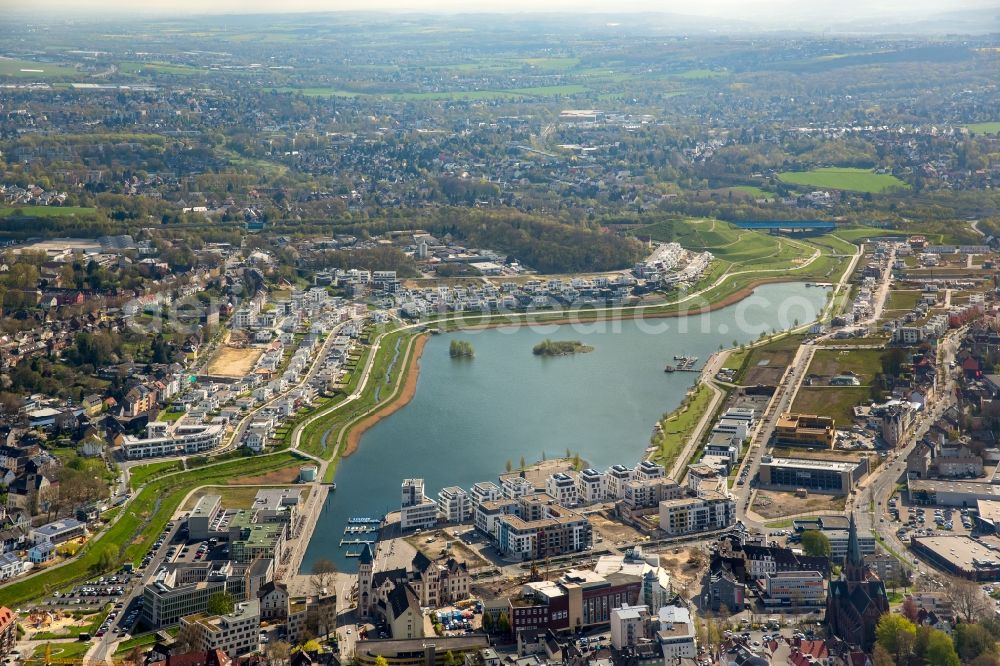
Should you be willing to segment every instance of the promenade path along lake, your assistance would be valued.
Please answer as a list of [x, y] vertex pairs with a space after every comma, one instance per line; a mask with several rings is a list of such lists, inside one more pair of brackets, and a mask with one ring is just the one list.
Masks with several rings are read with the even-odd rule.
[[[564, 455], [567, 448], [600, 470], [614, 463], [633, 465], [642, 457], [654, 425], [661, 415], [676, 408], [699, 374], [688, 372], [663, 372], [675, 355], [698, 356], [697, 369], [722, 345], [754, 341], [763, 332], [813, 320], [825, 305], [829, 290], [800, 283], [762, 284], [745, 300], [706, 314], [673, 318], [483, 329], [431, 336], [421, 359], [416, 394], [409, 404], [374, 425], [362, 436], [358, 450], [340, 462], [335, 479], [338, 488], [330, 494], [300, 568], [306, 574], [319, 558], [331, 558], [342, 571], [356, 571], [356, 560], [346, 556], [351, 546], [340, 547], [341, 538], [369, 538], [344, 532], [349, 517], [378, 517], [400, 508], [400, 481], [410, 477], [425, 478], [427, 495], [434, 500], [440, 488], [456, 485], [467, 488], [476, 481], [495, 480], [510, 459], [516, 467], [522, 455], [527, 462]], [[532, 347], [545, 339], [578, 340], [595, 348], [591, 353], [554, 357], [533, 355]], [[474, 359], [454, 359], [448, 354], [451, 339], [469, 340], [476, 350]]]

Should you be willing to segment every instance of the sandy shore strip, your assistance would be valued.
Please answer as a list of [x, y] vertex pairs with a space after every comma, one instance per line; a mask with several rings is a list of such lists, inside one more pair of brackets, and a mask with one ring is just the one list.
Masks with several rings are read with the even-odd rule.
[[381, 407], [358, 422], [350, 429], [342, 456], [347, 457], [355, 451], [363, 434], [382, 419], [391, 415], [409, 403], [415, 395], [419, 371], [419, 362], [430, 335], [425, 333], [418, 336], [413, 343], [413, 348], [409, 357], [408, 366], [405, 371], [406, 381], [397, 394]]

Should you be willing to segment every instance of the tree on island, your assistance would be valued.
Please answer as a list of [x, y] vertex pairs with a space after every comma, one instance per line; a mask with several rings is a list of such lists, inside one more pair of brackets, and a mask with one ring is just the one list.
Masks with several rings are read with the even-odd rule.
[[452, 358], [470, 358], [474, 356], [474, 349], [470, 342], [462, 340], [452, 340], [450, 344], [449, 353]]
[[541, 356], [549, 356], [568, 355], [578, 353], [584, 353], [593, 351], [593, 347], [586, 345], [579, 341], [554, 341], [549, 339], [545, 339], [533, 347], [533, 354]]

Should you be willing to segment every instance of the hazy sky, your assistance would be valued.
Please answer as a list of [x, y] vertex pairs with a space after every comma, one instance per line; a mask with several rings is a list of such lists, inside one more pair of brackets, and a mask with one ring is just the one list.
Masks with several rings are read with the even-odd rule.
[[141, 0], [129, 3], [121, 0], [0, 0], [0, 12], [6, 10], [32, 12], [51, 10], [79, 13], [102, 11], [133, 13], [143, 12], [162, 13], [238, 13], [359, 10], [450, 12], [598, 11], [611, 12], [657, 11], [706, 16], [725, 16], [735, 18], [759, 18], [765, 16], [803, 17], [821, 15], [849, 20], [854, 17], [892, 15], [902, 18], [921, 18], [944, 11], [967, 8], [998, 8], [1000, 0], [701, 0], [694, 2], [687, 0]]

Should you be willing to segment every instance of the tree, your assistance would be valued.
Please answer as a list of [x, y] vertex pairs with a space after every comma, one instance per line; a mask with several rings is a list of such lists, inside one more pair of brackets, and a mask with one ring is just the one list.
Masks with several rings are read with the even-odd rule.
[[330, 588], [334, 586], [336, 575], [336, 566], [332, 561], [326, 558], [321, 558], [314, 563], [311, 569], [310, 582], [316, 596], [330, 594]]
[[267, 648], [265, 650], [265, 654], [268, 658], [268, 663], [277, 666], [283, 666], [291, 655], [291, 646], [287, 641], [276, 640], [267, 644]]
[[460, 661], [452, 651], [448, 650], [446, 654], [445, 663], [444, 661], [445, 666], [459, 666]]
[[493, 628], [494, 622], [492, 614], [488, 613], [484, 613], [482, 620], [482, 629], [488, 634], [492, 632]]
[[497, 622], [497, 629], [500, 633], [505, 634], [509, 634], [510, 630], [510, 622], [508, 617], [505, 612], [500, 612]]
[[375, 666], [388, 666], [388, 663], [384, 656], [379, 655], [376, 658]]
[[917, 631], [916, 626], [904, 617], [886, 612], [880, 619], [876, 628], [876, 642], [880, 645], [892, 656], [897, 664], [902, 663], [912, 651]]
[[960, 623], [955, 627], [954, 642], [956, 651], [964, 663], [968, 663], [984, 653], [994, 649], [996, 641], [988, 629], [979, 624], [965, 623]]
[[512, 460], [508, 459], [506, 462], [506, 468], [507, 474], [511, 472], [513, 467]]
[[520, 458], [520, 462], [519, 469], [524, 470], [526, 466], [526, 462], [524, 457], [523, 454]]
[[181, 629], [177, 635], [171, 648], [171, 654], [176, 655], [185, 654], [194, 651], [198, 643], [199, 633], [193, 624], [185, 624]]
[[895, 662], [889, 652], [885, 648], [878, 644], [876, 644], [873, 651], [872, 658], [873, 666], [896, 666]]
[[966, 580], [954, 580], [949, 583], [946, 589], [946, 595], [955, 613], [966, 622], [974, 622], [990, 609], [983, 594], [976, 583]]
[[232, 595], [222, 592], [214, 595], [208, 600], [207, 611], [213, 615], [227, 615], [232, 613], [235, 607], [235, 600]]
[[937, 666], [960, 666], [960, 660], [951, 639], [947, 634], [940, 630], [932, 629], [928, 638], [926, 653], [925, 657], [928, 663]]
[[815, 530], [807, 530], [802, 533], [801, 543], [804, 554], [811, 556], [821, 556], [829, 558], [832, 552], [829, 540], [821, 531]]
[[918, 617], [919, 609], [912, 596], [907, 596], [904, 600], [902, 604], [901, 612], [904, 617], [912, 622], [916, 622]]

